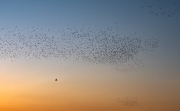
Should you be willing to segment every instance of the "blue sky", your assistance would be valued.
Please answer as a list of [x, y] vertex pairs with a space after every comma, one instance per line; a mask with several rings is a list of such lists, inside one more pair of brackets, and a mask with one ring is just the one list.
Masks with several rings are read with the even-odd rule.
[[[178, 50], [179, 46], [179, 38], [180, 14], [178, 10], [172, 17], [162, 16], [162, 12], [166, 12], [170, 11], [172, 12], [177, 9], [179, 5], [179, 1], [163, 1], [163, 5], [168, 7], [163, 7], [163, 11], [159, 11], [158, 7], [160, 6], [159, 1], [147, 1], [139, 0], [135, 1], [131, 0], [126, 1], [120, 0], [112, 0], [114, 1], [106, 0], [93, 0], [89, 1], [79, 0], [74, 1], [70, 0], [66, 1], [60, 0], [25, 0], [13, 0], [15, 1], [7, 0], [1, 0], [0, 9], [1, 18], [0, 22], [2, 28], [9, 27], [13, 27], [17, 26], [20, 28], [27, 28], [34, 27], [55, 30], [59, 28], [72, 27], [76, 26], [80, 28], [80, 27], [101, 28], [107, 29], [107, 27], [113, 27], [115, 30], [117, 26], [118, 28], [117, 33], [122, 33], [122, 36], [129, 36], [136, 32], [137, 32], [136, 37], [147, 38], [153, 37], [159, 39], [160, 41], [159, 47], [156, 51], [158, 59], [163, 59], [163, 64], [167, 64], [172, 61], [176, 62], [180, 62], [178, 58], [180, 54]], [[156, 16], [155, 14], [147, 14], [154, 10], [154, 13], [158, 13], [160, 15]], [[150, 4], [153, 8], [149, 8]], [[169, 61], [167, 63], [164, 61]]]
[[[153, 37], [159, 39], [160, 43], [159, 47], [155, 53], [159, 53], [160, 58], [164, 58], [166, 60], [170, 58], [173, 59], [178, 59], [179, 53], [178, 54], [179, 40], [179, 28], [180, 20], [179, 22], [180, 15], [178, 11], [174, 16], [170, 17], [164, 16], [160, 16], [161, 12], [157, 9], [158, 1], [147, 1], [139, 0], [135, 1], [131, 0], [126, 1], [118, 0], [112, 0], [114, 1], [106, 0], [94, 0], [90, 1], [78, 0], [74, 1], [68, 0], [69, 1], [57, 0], [25, 0], [27, 1], [21, 0], [13, 0], [15, 1], [7, 0], [1, 0], [0, 10], [1, 18], [0, 22], [2, 28], [9, 27], [13, 27], [17, 26], [20, 28], [27, 28], [34, 27], [55, 30], [59, 27], [61, 28], [66, 27], [75, 27], [73, 26], [82, 27], [86, 27], [97, 28], [101, 27], [107, 30], [107, 27], [111, 27], [115, 28], [118, 27], [118, 33], [123, 33], [122, 37], [123, 36], [129, 36], [136, 32], [137, 32], [137, 37], [145, 38], [149, 38]], [[169, 5], [162, 10], [166, 11], [173, 11], [178, 8], [180, 2], [176, 1], [163, 1], [163, 5]], [[151, 10], [160, 14], [157, 16], [152, 14], [148, 14]], [[154, 6], [152, 9], [148, 8], [148, 5], [151, 5], [154, 4]]]
[[[137, 33], [135, 37], [139, 37], [144, 39], [153, 37], [160, 40], [159, 46], [154, 53], [148, 53], [152, 54], [156, 53], [155, 61], [162, 60], [162, 65], [167, 64], [171, 64], [166, 67], [176, 67], [179, 62], [179, 40], [180, 31], [179, 33], [180, 19], [180, 14], [178, 10], [172, 17], [162, 16], [162, 12], [170, 13], [169, 11], [173, 12], [174, 10], [178, 9], [179, 1], [163, 1], [163, 5], [169, 5], [161, 10], [164, 10], [159, 12], [158, 6], [160, 1], [147, 1], [139, 0], [135, 1], [131, 0], [126, 1], [120, 0], [112, 0], [114, 1], [106, 0], [90, 0], [92, 1], [78, 0], [74, 1], [70, 0], [66, 1], [60, 0], [25, 0], [1, 0], [0, 9], [0, 13], [1, 17], [0, 22], [2, 28], [9, 27], [13, 27], [18, 26], [18, 28], [27, 28], [34, 27], [55, 30], [59, 28], [72, 27], [76, 26], [80, 28], [83, 27], [94, 29], [92, 28], [101, 28], [105, 30], [109, 27], [114, 27], [114, 31], [118, 26], [118, 34], [122, 33], [122, 37], [125, 36], [129, 36], [135, 33]], [[149, 14], [151, 10], [155, 12], [153, 13], [158, 13], [158, 16], [154, 14]], [[151, 4], [153, 8], [148, 8]]]

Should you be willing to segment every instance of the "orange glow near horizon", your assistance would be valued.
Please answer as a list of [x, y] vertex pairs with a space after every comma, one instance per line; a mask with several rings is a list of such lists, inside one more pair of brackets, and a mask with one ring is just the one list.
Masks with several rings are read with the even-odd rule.
[[[5, 74], [1, 76], [0, 89], [0, 111], [122, 111], [154, 111], [162, 111], [179, 110], [178, 103], [180, 99], [178, 95], [180, 91], [178, 88], [179, 81], [167, 79], [160, 80], [155, 76], [150, 76], [141, 74], [143, 76], [136, 77], [136, 74], [130, 76], [127, 74], [114, 74], [112, 75], [108, 68], [104, 68], [107, 70], [97, 70], [96, 67], [89, 67], [89, 69], [83, 68], [84, 70], [78, 69], [78, 64], [77, 66], [72, 64], [71, 70], [67, 70], [69, 66], [63, 65], [61, 72], [57, 66], [55, 62], [54, 69], [52, 76], [48, 75], [52, 67], [48, 68], [48, 64], [45, 64], [42, 66], [39, 65], [39, 68], [46, 67], [46, 69], [39, 71], [37, 67], [31, 68], [31, 72], [26, 72], [27, 68], [24, 64], [24, 68], [20, 67], [16, 67], [13, 72], [9, 71], [5, 73], [6, 68], [0, 72]], [[138, 104], [133, 106], [127, 106], [117, 102], [117, 98], [122, 97], [128, 97], [126, 96], [137, 97], [138, 99]], [[56, 83], [54, 80], [56, 77], [59, 79]], [[11, 66], [15, 68], [15, 64]], [[36, 77], [33, 76], [36, 75]]]
[[[59, 63], [53, 62], [48, 62], [40, 61], [38, 62], [18, 62], [14, 63], [0, 64], [2, 66], [9, 66], [3, 68], [0, 72], [1, 76], [0, 81], [0, 111], [133, 111], [161, 111], [180, 110], [180, 108], [178, 104], [180, 99], [179, 95], [180, 91], [179, 86], [180, 82], [176, 79], [165, 78], [159, 78], [155, 75], [144, 73], [148, 71], [140, 71], [136, 73], [122, 73], [115, 71], [111, 70], [105, 66], [91, 66], [85, 65], [80, 67], [81, 64], [71, 63], [65, 63], [59, 67]], [[128, 106], [121, 103], [118, 103], [117, 98], [129, 97], [138, 98], [137, 105], [132, 106]], [[57, 78], [59, 80], [57, 82], [53, 79]], [[150, 73], [156, 73], [152, 71], [147, 72]], [[23, 66], [19, 65], [23, 63]]]

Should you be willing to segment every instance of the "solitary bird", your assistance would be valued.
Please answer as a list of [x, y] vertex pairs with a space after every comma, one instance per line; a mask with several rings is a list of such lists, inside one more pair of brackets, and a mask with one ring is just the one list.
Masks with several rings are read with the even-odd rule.
[[56, 78], [55, 81], [58, 81]]

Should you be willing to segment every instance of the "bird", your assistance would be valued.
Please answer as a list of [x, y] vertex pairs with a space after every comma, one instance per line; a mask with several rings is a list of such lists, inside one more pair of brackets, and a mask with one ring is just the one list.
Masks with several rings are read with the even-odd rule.
[[58, 81], [56, 77], [55, 81]]

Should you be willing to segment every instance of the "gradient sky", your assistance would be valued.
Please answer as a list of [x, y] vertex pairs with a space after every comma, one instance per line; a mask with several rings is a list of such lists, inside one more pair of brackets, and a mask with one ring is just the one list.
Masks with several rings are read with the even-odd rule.
[[[155, 0], [0, 0], [0, 28], [17, 27], [20, 29], [33, 27], [46, 29], [57, 30], [58, 28], [71, 27], [85, 27], [106, 29], [109, 27], [118, 28], [117, 33], [123, 33], [122, 36], [129, 36], [137, 32], [136, 37], [144, 39], [153, 37], [159, 40], [159, 47], [152, 52], [138, 54], [137, 57], [142, 60], [145, 65], [142, 69], [127, 73], [115, 70], [108, 66], [101, 64], [87, 64], [76, 62], [58, 60], [44, 60], [34, 59], [26, 60], [18, 59], [12, 63], [10, 58], [4, 59], [0, 59], [0, 111], [180, 111], [180, 107], [178, 103], [180, 103], [180, 50], [180, 11], [176, 11], [170, 18], [168, 15], [162, 15], [162, 12], [171, 13], [180, 7], [180, 0], [161, 0], [161, 1], [165, 7], [159, 10], [159, 1]], [[128, 106], [118, 102], [117, 98], [128, 98], [126, 97], [137, 98], [137, 104], [133, 106]], [[0, 36], [5, 36], [1, 32]], [[57, 78], [57, 83], [53, 80]], [[155, 12], [152, 14], [149, 12], [151, 11]], [[153, 6], [151, 8], [147, 6]]]

